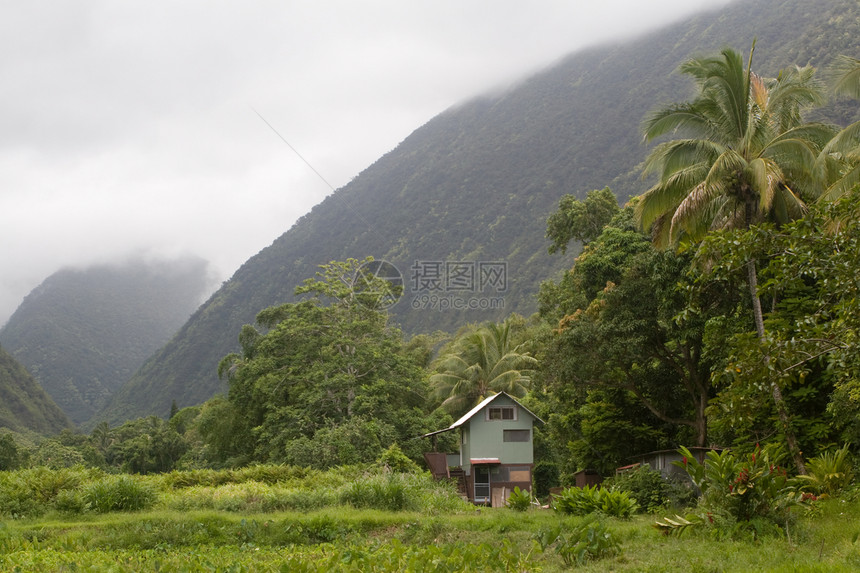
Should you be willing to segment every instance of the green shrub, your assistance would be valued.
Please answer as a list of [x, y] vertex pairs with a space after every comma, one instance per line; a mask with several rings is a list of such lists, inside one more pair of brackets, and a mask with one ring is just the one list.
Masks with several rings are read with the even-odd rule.
[[87, 472], [82, 467], [53, 469], [45, 466], [40, 466], [19, 472], [21, 477], [28, 485], [34, 497], [41, 503], [50, 504], [62, 490], [78, 489], [81, 484], [88, 476]]
[[574, 487], [567, 488], [554, 498], [552, 505], [553, 509], [561, 513], [571, 515], [585, 515], [595, 512], [600, 512], [610, 516], [626, 518], [636, 512], [639, 507], [637, 501], [624, 491], [613, 491], [596, 486]]
[[517, 511], [525, 511], [531, 507], [531, 493], [527, 490], [522, 490], [516, 486], [509, 496], [506, 505], [510, 508]]
[[56, 510], [65, 513], [75, 515], [84, 513], [87, 506], [84, 496], [80, 490], [62, 490], [57, 495], [54, 501], [54, 506]]
[[393, 511], [400, 511], [406, 509], [417, 509], [414, 501], [407, 493], [407, 488], [404, 480], [396, 473], [383, 476], [369, 476], [358, 479], [343, 490], [340, 497], [341, 502], [357, 508], [374, 509]]
[[549, 495], [550, 489], [551, 488], [560, 486], [560, 472], [557, 462], [540, 461], [535, 464], [533, 475], [534, 475], [534, 494], [541, 499]]
[[9, 518], [16, 519], [39, 516], [46, 511], [46, 506], [35, 498], [26, 480], [22, 476], [20, 472], [0, 472], [0, 515]]
[[[735, 535], [750, 532], [754, 537], [760, 534], [779, 531], [779, 527], [786, 524], [791, 516], [790, 508], [801, 504], [802, 496], [779, 463], [784, 454], [780, 450], [772, 447], [762, 448], [756, 446], [755, 450], [746, 456], [737, 456], [730, 450], [708, 452], [704, 463], [700, 463], [685, 447], [678, 449], [684, 460], [673, 464], [685, 469], [693, 482], [702, 492], [699, 504], [700, 514], [695, 522]], [[664, 532], [674, 531], [664, 525]]]
[[315, 481], [320, 472], [311, 468], [286, 465], [271, 465], [255, 465], [232, 470], [199, 469], [178, 471], [174, 471], [164, 474], [163, 479], [166, 486], [175, 489], [187, 488], [197, 486], [208, 486], [212, 487], [228, 484], [238, 484], [250, 481], [267, 484], [304, 482], [310, 480]]
[[534, 538], [542, 551], [546, 551], [549, 547], [554, 547], [556, 552], [568, 567], [585, 565], [586, 561], [598, 559], [615, 554], [620, 550], [620, 545], [604, 523], [592, 516], [568, 532], [560, 524], [548, 529], [542, 529], [535, 534]]
[[383, 452], [378, 460], [379, 464], [394, 472], [405, 473], [413, 473], [421, 471], [417, 464], [406, 456], [402, 451], [397, 444], [392, 444], [388, 449]]
[[822, 453], [818, 456], [807, 461], [806, 466], [809, 475], [800, 475], [796, 477], [804, 483], [804, 488], [809, 490], [816, 494], [822, 494], [833, 495], [848, 487], [854, 479], [854, 473], [849, 458], [848, 444], [839, 449]]
[[153, 488], [139, 480], [127, 475], [110, 476], [84, 486], [83, 496], [89, 508], [98, 513], [104, 513], [114, 511], [137, 511], [152, 507], [157, 499], [157, 494]]
[[268, 484], [272, 484], [305, 480], [319, 472], [306, 467], [294, 466], [281, 464], [275, 465], [254, 465], [231, 471], [234, 483], [241, 483], [247, 481], [253, 481]]
[[664, 479], [659, 471], [653, 470], [646, 464], [635, 469], [613, 477], [603, 482], [602, 486], [613, 491], [625, 491], [635, 498], [644, 511], [653, 512], [670, 504], [670, 483]]

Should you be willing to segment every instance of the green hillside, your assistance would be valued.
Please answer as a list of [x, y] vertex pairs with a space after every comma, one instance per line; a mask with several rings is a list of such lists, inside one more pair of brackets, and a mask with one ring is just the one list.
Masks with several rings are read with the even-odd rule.
[[[146, 414], [166, 415], [173, 399], [181, 406], [201, 402], [224, 388], [216, 376], [217, 361], [236, 347], [239, 329], [265, 307], [290, 300], [293, 288], [325, 262], [369, 255], [392, 262], [403, 274], [406, 294], [390, 312], [408, 333], [454, 329], [465, 322], [496, 319], [511, 312], [532, 313], [539, 283], [559, 272], [571, 258], [548, 255], [544, 221], [565, 193], [583, 194], [608, 185], [622, 200], [647, 188], [637, 169], [646, 152], [638, 126], [647, 112], [662, 104], [687, 98], [693, 88], [674, 71], [680, 62], [695, 53], [710, 52], [729, 45], [745, 53], [757, 37], [757, 71], [769, 75], [790, 64], [826, 66], [835, 55], [860, 53], [860, 4], [847, 0], [746, 0], [733, 3], [721, 11], [705, 13], [636, 40], [589, 49], [570, 56], [503, 93], [474, 99], [441, 113], [312, 210], [270, 246], [248, 260], [134, 376], [114, 397], [102, 417], [114, 422]], [[480, 263], [504, 263], [505, 290], [498, 291], [499, 284], [458, 283], [459, 289], [431, 291], [417, 287], [433, 278], [432, 271], [479, 269]], [[449, 303], [454, 299], [494, 307], [490, 310], [439, 310], [443, 300]], [[848, 107], [824, 110], [828, 119], [845, 123]], [[448, 270], [444, 263], [463, 263]]]
[[62, 410], [76, 423], [86, 422], [153, 352], [166, 342], [198, 306], [207, 285], [207, 263], [198, 257], [171, 261], [154, 262], [137, 260], [118, 265], [103, 265], [81, 270], [65, 269], [54, 274], [28, 295], [0, 332], [0, 342], [34, 376]]
[[4, 348], [0, 347], [0, 427], [19, 432], [34, 432], [45, 435], [55, 434], [66, 428], [72, 427], [70, 421], [21, 364], [16, 361]]

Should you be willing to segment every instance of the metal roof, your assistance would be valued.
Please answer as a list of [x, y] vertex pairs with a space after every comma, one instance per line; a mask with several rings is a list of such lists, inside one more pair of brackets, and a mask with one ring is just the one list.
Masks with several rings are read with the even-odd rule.
[[464, 424], [485, 407], [501, 396], [506, 396], [542, 424], [546, 423], [543, 420], [524, 406], [516, 399], [505, 392], [500, 392], [487, 397], [447, 428], [422, 435], [421, 437], [427, 437], [457, 429]]

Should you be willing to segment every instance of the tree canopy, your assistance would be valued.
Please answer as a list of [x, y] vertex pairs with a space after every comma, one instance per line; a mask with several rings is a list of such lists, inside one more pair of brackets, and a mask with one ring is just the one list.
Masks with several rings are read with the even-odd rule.
[[374, 305], [365, 305], [350, 287], [361, 262], [354, 260], [325, 264], [319, 274], [296, 291], [308, 299], [265, 309], [256, 318], [263, 331], [247, 324], [239, 334], [242, 352], [224, 357], [218, 371], [229, 380], [229, 404], [233, 411], [234, 430], [228, 443], [221, 446], [224, 456], [245, 456], [258, 461], [284, 462], [319, 466], [375, 460], [391, 443], [403, 442], [430, 429], [422, 407], [428, 393], [424, 372], [412, 354], [405, 351], [399, 330], [387, 324], [387, 316]]

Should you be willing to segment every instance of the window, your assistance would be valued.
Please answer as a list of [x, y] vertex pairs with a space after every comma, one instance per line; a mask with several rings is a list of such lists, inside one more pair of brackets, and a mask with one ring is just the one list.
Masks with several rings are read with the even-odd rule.
[[514, 406], [500, 406], [498, 407], [489, 407], [487, 410], [487, 420], [516, 420], [516, 412]]
[[492, 466], [490, 470], [493, 482], [497, 483], [524, 482], [531, 482], [531, 474], [529, 466]]
[[526, 429], [515, 429], [509, 430], [505, 429], [507, 430], [503, 430], [503, 442], [528, 442], [530, 438], [530, 430]]

